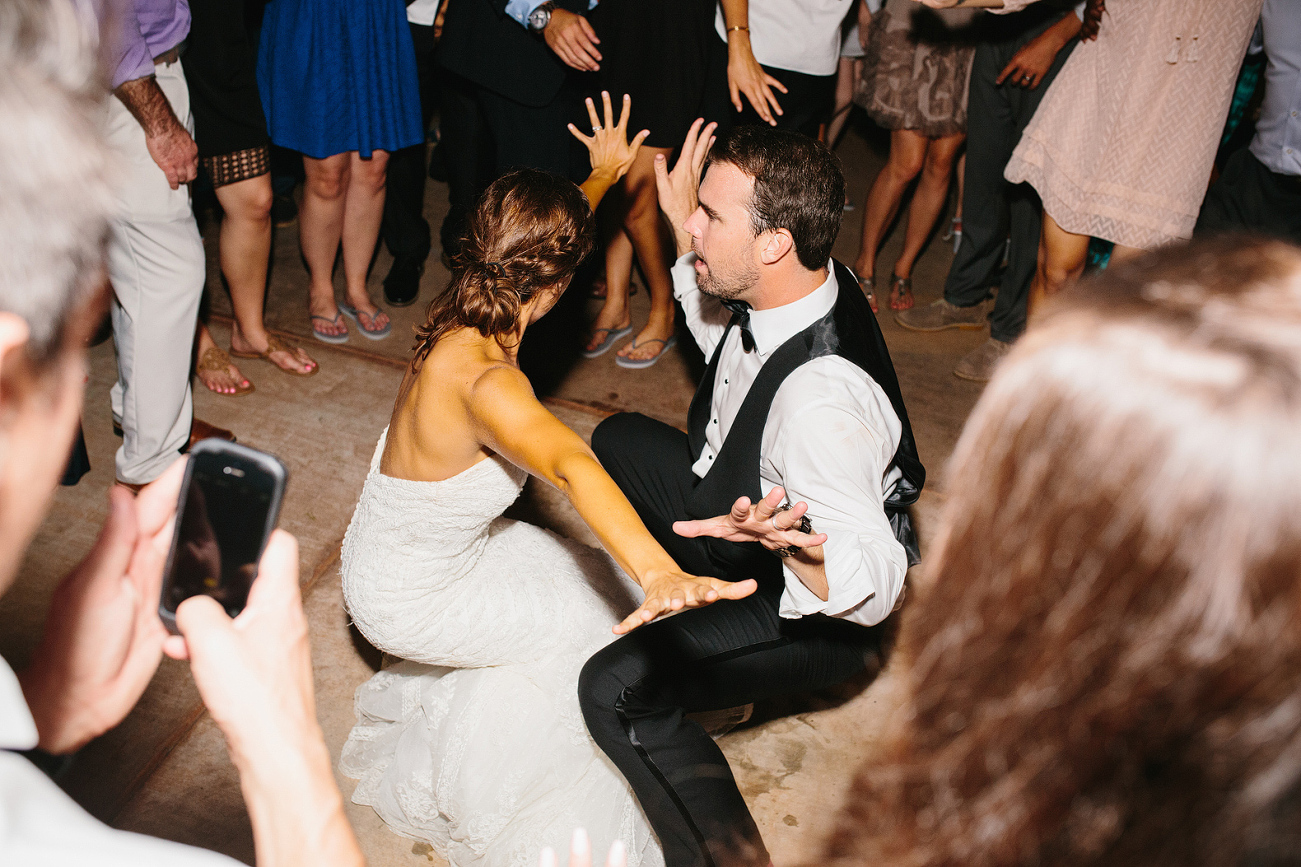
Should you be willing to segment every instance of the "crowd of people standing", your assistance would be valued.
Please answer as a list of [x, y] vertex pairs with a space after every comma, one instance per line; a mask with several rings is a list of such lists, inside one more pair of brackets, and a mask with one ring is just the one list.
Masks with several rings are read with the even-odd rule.
[[[111, 404], [123, 437], [104, 533], [61, 586], [31, 667], [0, 667], [0, 850], [37, 864], [97, 842], [109, 862], [224, 863], [217, 857], [99, 827], [15, 751], [73, 751], [127, 714], [165, 654], [188, 661], [239, 770], [261, 863], [361, 864], [313, 709], [311, 668], [292, 537], [273, 535], [246, 610], [233, 621], [207, 597], [185, 600], [169, 637], [154, 609], [187, 443], [220, 432], [193, 419], [190, 375], [227, 396], [253, 390], [233, 359], [260, 358], [289, 375], [312, 376], [318, 361], [264, 325], [276, 147], [299, 153], [305, 182], [297, 218], [315, 340], [388, 339], [394, 326], [366, 287], [380, 237], [393, 253], [384, 302], [413, 304], [433, 240], [422, 207], [434, 100], [451, 209], [440, 234], [453, 282], [431, 303], [342, 547], [343, 598], [353, 624], [396, 661], [360, 688], [340, 770], [361, 780], [352, 798], [458, 865], [521, 865], [579, 824], [614, 844], [614, 865], [772, 865], [758, 824], [700, 714], [844, 682], [887, 656], [919, 546], [909, 513], [927, 480], [878, 315], [877, 255], [909, 194], [903, 248], [882, 286], [899, 325], [917, 331], [990, 327], [990, 336], [954, 373], [990, 383], [948, 467], [947, 501], [924, 567], [930, 586], [902, 624], [908, 694], [888, 748], [861, 770], [825, 859], [841, 864], [1293, 864], [1301, 756], [1297, 421], [1301, 383], [1301, 0], [719, 0], [718, 4], [640, 0], [268, 0], [253, 37], [241, 8], [202, 0], [136, 0], [89, 9], [73, 0], [13, 0], [0, 7], [0, 185], [0, 505], [0, 592], [13, 580], [75, 436], [95, 308], [107, 291], [119, 366]], [[518, 361], [525, 331], [553, 309], [594, 250], [604, 257], [590, 288], [605, 299], [581, 353], [592, 358], [616, 348], [620, 367], [648, 369], [674, 347], [677, 314], [709, 362], [683, 430], [630, 411], [604, 419], [587, 443], [541, 405]], [[890, 133], [889, 158], [869, 189], [855, 268], [830, 258], [849, 194], [830, 146], [849, 100]], [[223, 210], [219, 260], [236, 312], [228, 353], [198, 319], [206, 264], [187, 186], [203, 172]], [[530, 474], [563, 490], [605, 553], [501, 517]], [[956, 172], [962, 207], [954, 261], [940, 301], [915, 306], [912, 268], [943, 213]], [[652, 314], [639, 330], [629, 315], [634, 267], [643, 274]], [[1245, 56], [1264, 53], [1257, 104], [1240, 94]], [[1243, 105], [1255, 127], [1246, 147], [1221, 152]], [[1111, 245], [1106, 273], [1080, 280], [1095, 241]]]

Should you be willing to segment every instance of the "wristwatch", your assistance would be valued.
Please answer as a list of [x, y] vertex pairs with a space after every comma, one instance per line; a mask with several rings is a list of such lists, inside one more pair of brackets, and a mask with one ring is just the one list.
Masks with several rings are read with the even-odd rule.
[[[790, 529], [806, 534], [812, 534], [813, 528], [810, 520], [805, 513]], [[798, 553], [802, 548], [796, 545], [791, 545], [772, 550], [780, 557], [786, 558]], [[773, 518], [777, 514], [791, 508], [791, 504], [788, 500], [773, 511]]]
[[527, 19], [529, 29], [535, 33], [540, 33], [544, 31], [549, 24], [555, 7], [555, 3], [548, 1], [536, 7], [530, 14]]

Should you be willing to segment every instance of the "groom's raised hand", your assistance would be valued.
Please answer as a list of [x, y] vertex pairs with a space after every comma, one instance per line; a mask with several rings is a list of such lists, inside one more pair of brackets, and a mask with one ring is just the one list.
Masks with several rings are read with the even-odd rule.
[[646, 595], [645, 600], [639, 608], [614, 627], [613, 631], [620, 636], [659, 617], [689, 608], [701, 607], [722, 599], [739, 599], [749, 595], [757, 589], [757, 583], [753, 579], [734, 583], [710, 577], [696, 576], [675, 570], [648, 574], [643, 584]]
[[701, 180], [701, 172], [710, 148], [715, 140], [716, 123], [704, 124], [703, 118], [698, 118], [691, 126], [685, 138], [679, 159], [670, 172], [666, 156], [662, 154], [655, 155], [654, 164], [659, 204], [673, 230], [678, 257], [684, 255], [691, 247], [691, 237], [683, 225], [699, 207], [698, 191]]

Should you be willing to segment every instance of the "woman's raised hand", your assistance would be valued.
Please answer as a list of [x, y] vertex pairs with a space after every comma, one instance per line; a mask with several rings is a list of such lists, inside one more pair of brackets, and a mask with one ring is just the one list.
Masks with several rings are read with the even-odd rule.
[[730, 582], [711, 577], [691, 575], [675, 569], [661, 571], [647, 575], [642, 581], [645, 599], [641, 606], [612, 629], [616, 634], [623, 635], [662, 616], [674, 613], [685, 609], [701, 607], [723, 599], [733, 600], [743, 598], [753, 593], [757, 588], [757, 582], [753, 579], [737, 582]]
[[590, 97], [585, 100], [593, 132], [591, 136], [583, 135], [573, 123], [568, 125], [570, 132], [588, 148], [593, 175], [609, 175], [612, 183], [625, 175], [637, 154], [643, 141], [649, 134], [649, 130], [642, 130], [629, 142], [627, 138], [627, 125], [630, 113], [631, 97], [625, 93], [621, 112], [618, 122], [614, 121], [610, 94], [603, 90], [602, 95], [604, 118], [603, 122], [598, 116], [594, 102]]

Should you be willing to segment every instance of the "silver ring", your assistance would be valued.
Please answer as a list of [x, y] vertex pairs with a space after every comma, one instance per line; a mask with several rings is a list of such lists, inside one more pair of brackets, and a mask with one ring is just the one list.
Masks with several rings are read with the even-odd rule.
[[594, 132], [601, 131], [603, 128], [600, 124], [592, 126], [592, 131]]

